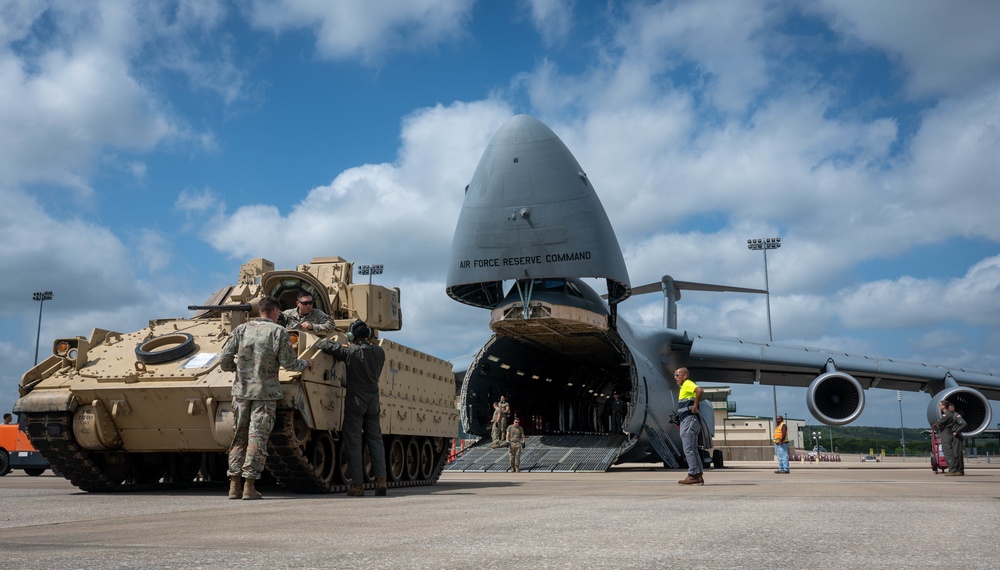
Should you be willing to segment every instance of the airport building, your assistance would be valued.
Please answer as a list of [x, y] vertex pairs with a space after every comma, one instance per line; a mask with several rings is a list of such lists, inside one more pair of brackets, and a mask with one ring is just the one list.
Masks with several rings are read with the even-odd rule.
[[[775, 426], [774, 419], [769, 417], [747, 416], [736, 414], [736, 402], [730, 399], [731, 388], [727, 386], [704, 387], [704, 399], [711, 403], [715, 420], [716, 432], [713, 442], [716, 449], [722, 450], [725, 461], [746, 461], [771, 460], [774, 456], [774, 448], [771, 437]], [[800, 419], [785, 418], [788, 429], [788, 437], [791, 449], [800, 449], [804, 447], [801, 433], [806, 421]]]

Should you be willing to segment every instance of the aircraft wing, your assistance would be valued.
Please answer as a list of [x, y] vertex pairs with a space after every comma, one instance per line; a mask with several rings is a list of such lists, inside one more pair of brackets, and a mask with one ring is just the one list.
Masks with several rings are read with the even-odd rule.
[[672, 337], [670, 351], [665, 351], [664, 363], [670, 366], [686, 365], [692, 372], [692, 377], [702, 381], [724, 383], [757, 383], [768, 385], [808, 387], [807, 403], [813, 415], [828, 425], [843, 425], [857, 419], [864, 407], [864, 390], [872, 388], [926, 392], [933, 397], [927, 411], [929, 422], [939, 418], [937, 404], [942, 398], [953, 402], [971, 427], [965, 434], [975, 435], [988, 427], [991, 420], [989, 399], [1000, 400], [1000, 374], [846, 353], [805, 347], [746, 341], [737, 338], [715, 337], [683, 333]]

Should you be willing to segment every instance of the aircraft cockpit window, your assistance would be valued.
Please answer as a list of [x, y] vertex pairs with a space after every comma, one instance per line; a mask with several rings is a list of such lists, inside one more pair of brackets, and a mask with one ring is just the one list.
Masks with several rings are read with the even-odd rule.
[[[562, 290], [566, 283], [565, 279], [547, 279], [542, 281], [542, 287], [547, 290]], [[536, 281], [536, 285], [539, 283]]]

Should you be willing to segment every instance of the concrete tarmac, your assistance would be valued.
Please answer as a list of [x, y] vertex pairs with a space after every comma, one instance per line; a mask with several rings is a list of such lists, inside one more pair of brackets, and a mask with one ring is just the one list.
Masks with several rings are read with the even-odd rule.
[[855, 460], [821, 465], [792, 464], [791, 475], [774, 474], [775, 463], [747, 462], [705, 472], [705, 486], [683, 487], [676, 483], [686, 474], [642, 465], [616, 466], [606, 473], [445, 473], [435, 486], [390, 491], [389, 498], [299, 495], [269, 488], [261, 501], [227, 500], [224, 489], [159, 492], [96, 494], [82, 492], [50, 473], [30, 478], [18, 470], [0, 479], [0, 549], [5, 567], [16, 568], [434, 568], [850, 568], [998, 568], [1000, 560], [995, 544], [1000, 521], [1000, 465], [969, 462], [965, 477], [934, 475], [927, 460], [910, 459], [908, 463], [860, 463]]

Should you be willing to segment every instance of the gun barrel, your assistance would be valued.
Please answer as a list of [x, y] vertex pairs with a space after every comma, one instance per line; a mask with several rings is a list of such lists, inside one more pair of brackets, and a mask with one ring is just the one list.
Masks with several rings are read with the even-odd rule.
[[250, 312], [253, 308], [251, 304], [246, 303], [242, 304], [212, 305], [189, 305], [187, 310], [202, 311], [218, 310], [223, 311]]

